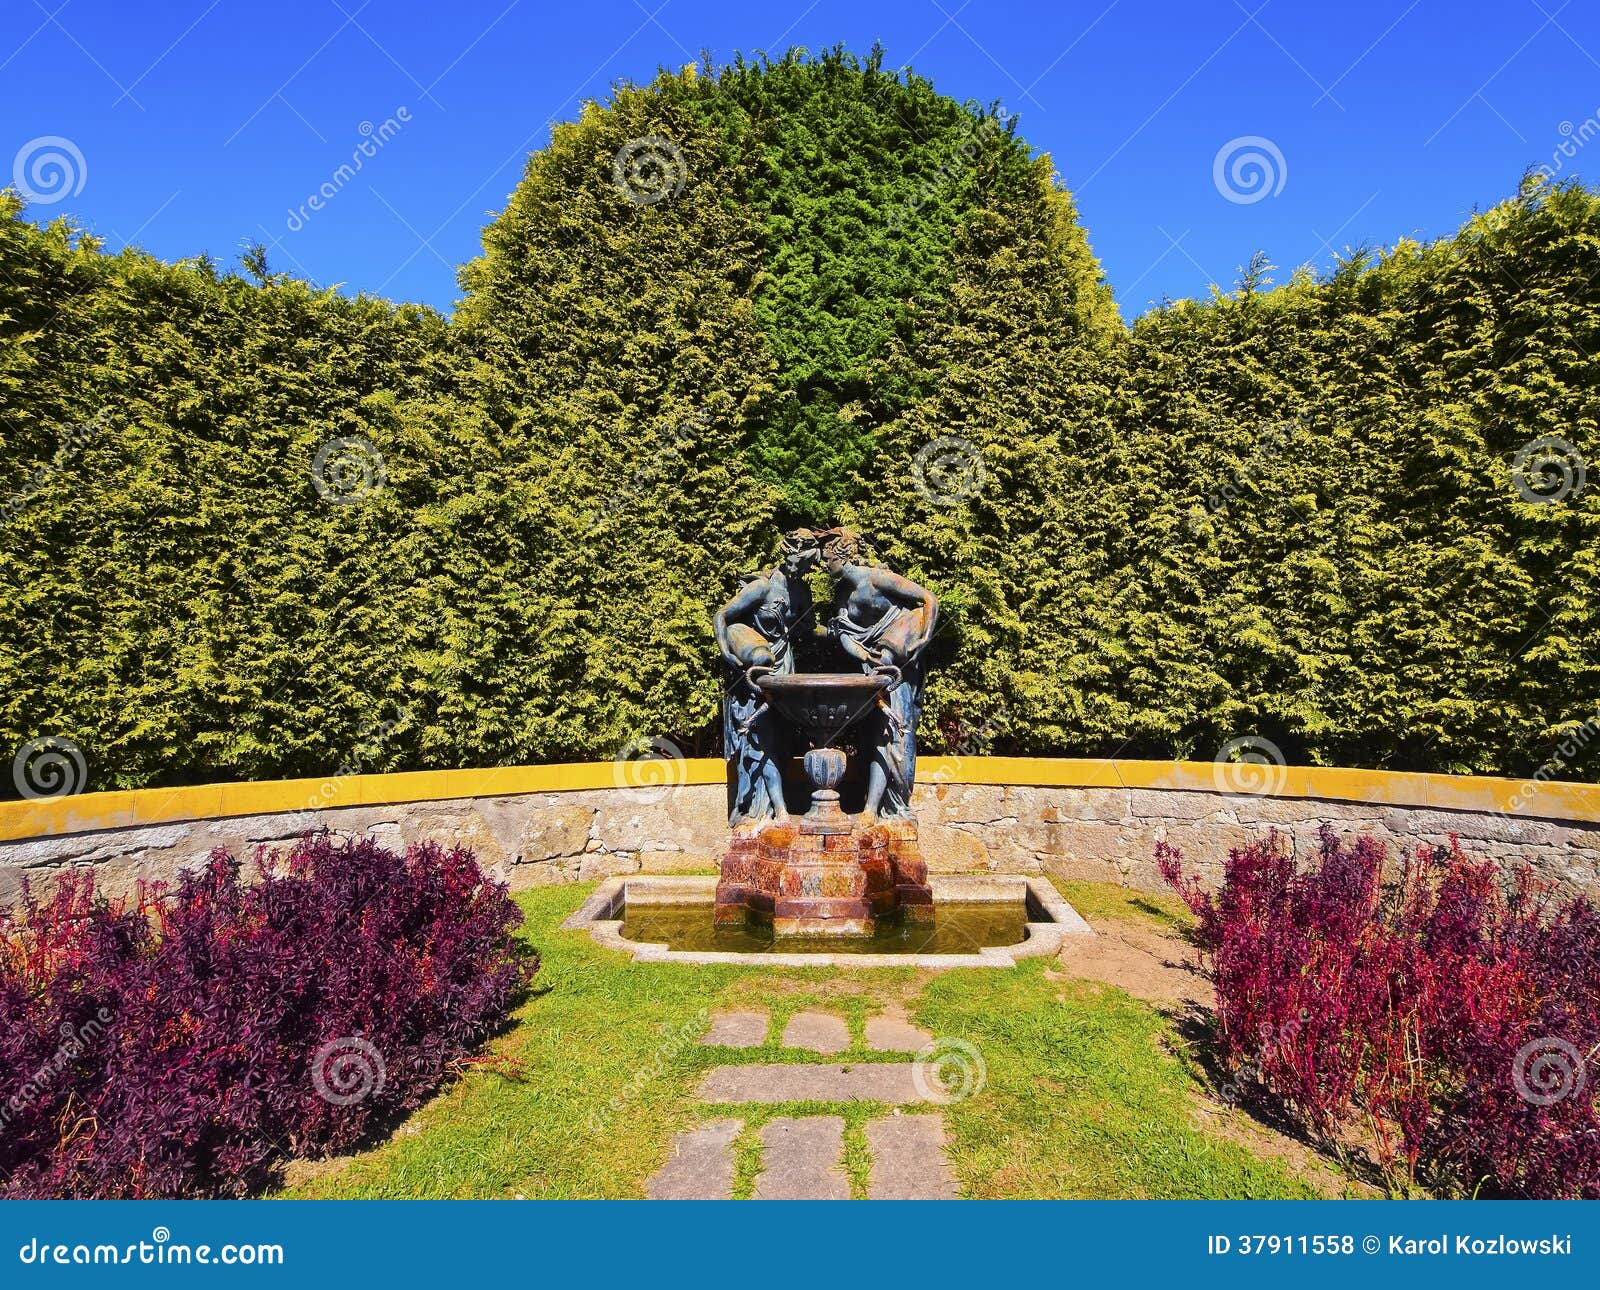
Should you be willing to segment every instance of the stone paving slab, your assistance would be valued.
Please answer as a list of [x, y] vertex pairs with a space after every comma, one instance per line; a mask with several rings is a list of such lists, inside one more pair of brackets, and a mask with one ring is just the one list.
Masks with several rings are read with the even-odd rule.
[[766, 1125], [761, 1132], [763, 1147], [763, 1169], [756, 1181], [753, 1198], [771, 1200], [847, 1200], [850, 1196], [848, 1179], [843, 1168], [844, 1120], [837, 1116], [811, 1116], [802, 1118], [779, 1118]]
[[710, 1028], [700, 1042], [705, 1046], [724, 1046], [736, 1048], [758, 1047], [764, 1044], [769, 1028], [768, 1014], [748, 1011], [737, 1011], [714, 1014]]
[[878, 1101], [894, 1105], [931, 1101], [917, 1086], [915, 1062], [853, 1065], [766, 1064], [716, 1067], [704, 1076], [696, 1094], [700, 1100], [715, 1103], [774, 1103], [796, 1101]]
[[646, 1185], [647, 1196], [652, 1199], [705, 1200], [731, 1198], [734, 1173], [732, 1145], [742, 1127], [742, 1121], [734, 1118], [714, 1122], [681, 1134], [676, 1137], [670, 1158]]
[[871, 1050], [912, 1053], [917, 1053], [933, 1042], [933, 1036], [900, 1016], [884, 1015], [871, 1017], [866, 1021], [865, 1032], [867, 1047]]
[[867, 1122], [865, 1130], [872, 1159], [868, 1187], [868, 1199], [926, 1200], [957, 1199], [958, 1192], [943, 1150], [945, 1138], [942, 1116], [922, 1114], [884, 1117]]
[[845, 1020], [830, 1014], [812, 1011], [798, 1013], [791, 1018], [783, 1032], [783, 1044], [788, 1047], [801, 1048], [825, 1054], [843, 1052], [850, 1044], [849, 1026]]

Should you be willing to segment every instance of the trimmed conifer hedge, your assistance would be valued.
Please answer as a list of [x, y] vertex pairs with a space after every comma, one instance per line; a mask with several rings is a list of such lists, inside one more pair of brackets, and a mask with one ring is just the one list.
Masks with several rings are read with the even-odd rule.
[[1416, 769], [1595, 776], [1597, 487], [1527, 501], [1512, 469], [1562, 453], [1569, 469], [1600, 442], [1600, 197], [1576, 184], [1531, 186], [1434, 245], [1407, 242], [1271, 288], [1258, 260], [1235, 290], [1162, 307], [1124, 327], [1049, 157], [1034, 157], [1001, 106], [956, 105], [918, 77], [837, 52], [663, 74], [558, 127], [486, 233], [453, 319], [260, 272], [253, 282], [200, 261], [165, 266], [134, 250], [112, 255], [61, 220], [40, 228], [8, 197], [0, 230], [0, 751], [61, 734], [82, 748], [92, 787], [608, 757], [639, 735], [714, 752], [718, 695], [708, 621], [741, 573], [769, 559], [779, 527], [846, 521], [880, 536], [883, 555], [945, 598], [923, 732], [930, 750], [1211, 757], [1233, 738], [1270, 739], [1290, 760]]

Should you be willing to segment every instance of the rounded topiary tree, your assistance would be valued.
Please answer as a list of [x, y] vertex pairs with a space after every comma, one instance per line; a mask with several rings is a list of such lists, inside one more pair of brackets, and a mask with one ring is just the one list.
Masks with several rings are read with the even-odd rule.
[[[541, 545], [522, 596], [528, 620], [493, 643], [507, 616], [472, 604], [451, 608], [485, 643], [472, 670], [474, 691], [533, 694], [525, 738], [585, 748], [638, 733], [708, 734], [719, 693], [703, 664], [708, 616], [737, 573], [766, 558], [778, 527], [853, 519], [882, 535], [884, 553], [942, 592], [951, 610], [932, 724], [995, 722], [995, 699], [1049, 708], [1050, 720], [1081, 717], [1093, 702], [1066, 680], [1094, 651], [1062, 644], [1072, 632], [1092, 634], [1092, 500], [1103, 490], [1076, 465], [1104, 442], [1105, 366], [1116, 322], [1095, 261], [1046, 159], [1033, 159], [1001, 109], [958, 105], [917, 77], [836, 51], [664, 74], [559, 127], [485, 237], [485, 255], [466, 268], [459, 325], [503, 458], [493, 487], [512, 497]], [[986, 475], [968, 497], [927, 488], [927, 444], [954, 434]]]

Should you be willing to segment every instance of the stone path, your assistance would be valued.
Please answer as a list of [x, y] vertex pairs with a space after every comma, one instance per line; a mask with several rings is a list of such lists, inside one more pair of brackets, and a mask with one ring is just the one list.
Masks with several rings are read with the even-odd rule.
[[[728, 1106], [808, 1102], [848, 1103], [861, 1100], [911, 1107], [929, 1103], [928, 1082], [918, 1077], [916, 1062], [824, 1064], [780, 1060], [768, 1063], [713, 1067], [696, 1090], [702, 1102]], [[754, 1185], [755, 1199], [849, 1199], [850, 1183], [844, 1167], [845, 1119], [835, 1113], [774, 1118], [760, 1127], [761, 1168]], [[945, 1131], [942, 1114], [904, 1113], [898, 1110], [867, 1122], [864, 1131], [871, 1160], [866, 1193], [872, 1199], [954, 1199], [958, 1192], [944, 1153]], [[729, 1118], [711, 1122], [677, 1136], [670, 1159], [649, 1182], [646, 1193], [653, 1199], [707, 1199], [731, 1197], [735, 1170], [734, 1145], [746, 1126], [744, 1120]], [[794, 1015], [783, 1030], [783, 1050], [836, 1055], [851, 1047], [849, 1026], [841, 1017], [814, 1011]], [[771, 1026], [766, 1013], [745, 1011], [715, 1015], [702, 1045], [745, 1049], [764, 1045]], [[917, 1054], [933, 1039], [899, 1015], [869, 1018], [864, 1030], [868, 1050]]]
[[876, 1101], [894, 1105], [931, 1101], [918, 1086], [915, 1063], [873, 1064], [854, 1065], [772, 1064], [717, 1067], [706, 1074], [697, 1091], [701, 1101], [715, 1103], [774, 1103], [808, 1101], [846, 1102], [853, 1101]]
[[769, 1123], [761, 1131], [764, 1167], [757, 1180], [754, 1194], [756, 1199], [827, 1199], [846, 1200], [850, 1198], [849, 1181], [843, 1169], [844, 1135], [845, 1121], [839, 1116], [815, 1116], [802, 1118], [780, 1118]]
[[731, 1193], [734, 1173], [732, 1144], [744, 1125], [739, 1119], [728, 1119], [714, 1122], [680, 1135], [674, 1145], [673, 1155], [649, 1183], [647, 1193], [651, 1199], [723, 1199]]
[[[868, 1188], [868, 1199], [955, 1199], [957, 1192], [943, 1157], [945, 1137], [942, 1115], [904, 1115], [877, 1119], [866, 1124], [866, 1134], [873, 1161]], [[938, 1161], [941, 1169], [930, 1173], [926, 1164], [930, 1159]]]
[[815, 1012], [801, 1012], [792, 1017], [784, 1030], [782, 1041], [785, 1047], [804, 1049], [827, 1054], [842, 1052], [850, 1046], [849, 1024], [843, 1019], [830, 1014]]
[[701, 1042], [707, 1046], [722, 1046], [738, 1048], [758, 1047], [765, 1043], [769, 1025], [768, 1014], [745, 1011], [719, 1014], [713, 1018], [711, 1028]]

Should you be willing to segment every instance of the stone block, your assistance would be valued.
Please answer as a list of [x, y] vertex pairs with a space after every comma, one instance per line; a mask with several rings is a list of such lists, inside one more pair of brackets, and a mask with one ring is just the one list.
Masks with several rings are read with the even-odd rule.
[[532, 808], [521, 820], [517, 835], [516, 852], [519, 862], [533, 862], [562, 857], [581, 855], [586, 849], [590, 840], [596, 813], [595, 807], [582, 804], [556, 804]]
[[722, 1046], [738, 1048], [760, 1047], [765, 1043], [769, 1027], [769, 1018], [766, 1012], [736, 1011], [714, 1014], [710, 1028], [700, 1041], [703, 1046]]
[[615, 793], [597, 814], [593, 836], [604, 849], [614, 851], [678, 850], [718, 855], [727, 845], [729, 833], [725, 788], [720, 785], [687, 785], [670, 788], [660, 800], [649, 802], [634, 801], [622, 793]]
[[1405, 838], [1446, 838], [1453, 833], [1462, 840], [1527, 845], [1543, 847], [1554, 842], [1557, 827], [1549, 822], [1517, 816], [1507, 816], [1491, 812], [1454, 812], [1392, 808], [1385, 815], [1383, 822], [1392, 833]]
[[1180, 850], [1188, 867], [1218, 873], [1231, 848], [1249, 847], [1265, 833], [1246, 826], [1208, 823], [1186, 823], [1160, 826], [1153, 830], [1150, 849], [1147, 855], [1130, 854], [1126, 870], [1130, 875], [1136, 871], [1155, 873], [1157, 883], [1159, 878], [1154, 859], [1154, 841], [1164, 841]]
[[945, 1135], [942, 1116], [929, 1114], [880, 1117], [868, 1122], [865, 1131], [872, 1160], [868, 1186], [868, 1199], [928, 1200], [955, 1199], [959, 1193], [944, 1153]]
[[1107, 859], [1122, 855], [1125, 849], [1124, 828], [1114, 823], [1086, 820], [1058, 820], [1018, 824], [1016, 838], [1037, 855], [1062, 855], [1082, 859]]
[[824, 1054], [834, 1054], [844, 1051], [850, 1044], [849, 1026], [844, 1019], [827, 1013], [809, 1011], [796, 1014], [788, 1021], [781, 1039], [785, 1047], [804, 1049]]
[[1006, 799], [1006, 790], [1000, 785], [941, 785], [926, 809], [918, 808], [918, 817], [932, 823], [992, 823], [1012, 816], [1014, 811]]
[[968, 832], [944, 826], [931, 826], [923, 821], [919, 840], [928, 873], [959, 873], [990, 872], [990, 854], [981, 841]]
[[510, 890], [515, 892], [543, 886], [579, 881], [579, 868], [580, 862], [577, 858], [570, 857], [538, 862], [511, 865], [505, 877]]
[[[603, 853], [589, 853], [584, 855], [579, 863], [577, 880], [586, 882], [616, 876], [640, 872], [641, 865], [638, 856]], [[529, 866], [518, 865], [519, 870]]]
[[868, 1018], [865, 1024], [865, 1036], [867, 1048], [875, 1051], [898, 1052], [917, 1054], [934, 1042], [934, 1036], [911, 1023], [902, 1015], [883, 1014]]
[[1072, 823], [1085, 821], [1124, 822], [1131, 818], [1129, 790], [1120, 789], [1089, 788], [1043, 788], [1017, 791], [1014, 814], [1025, 823], [1032, 817], [1044, 823]]
[[189, 839], [193, 830], [191, 824], [176, 824], [96, 831], [9, 843], [0, 848], [0, 862], [26, 868], [67, 863], [94, 863], [147, 851], [175, 848]]
[[926, 1073], [912, 1063], [871, 1063], [852, 1066], [790, 1063], [715, 1067], [704, 1076], [696, 1094], [700, 1100], [715, 1103], [774, 1103], [797, 1101], [845, 1102], [859, 1100], [883, 1102], [892, 1105], [935, 1101], [936, 1091]]
[[1068, 855], [1049, 855], [1042, 858], [1043, 867], [1046, 874], [1059, 881], [1080, 881], [1122, 883], [1125, 879], [1125, 872], [1117, 860], [1109, 858], [1079, 858]]
[[1129, 811], [1131, 816], [1137, 819], [1174, 820], [1199, 820], [1216, 814], [1231, 803], [1217, 792], [1132, 789], [1129, 793]]
[[759, 1200], [849, 1200], [849, 1181], [843, 1167], [844, 1120], [836, 1116], [809, 1116], [802, 1118], [778, 1118], [762, 1128], [763, 1168], [756, 1181], [754, 1197]]
[[677, 851], [647, 851], [639, 853], [640, 873], [676, 873], [713, 872], [717, 870], [718, 858], [714, 855]]
[[733, 1143], [742, 1128], [742, 1121], [727, 1118], [678, 1135], [673, 1144], [672, 1153], [668, 1160], [646, 1185], [646, 1195], [652, 1199], [677, 1200], [711, 1200], [731, 1198], [734, 1174]]
[[480, 864], [487, 867], [501, 868], [513, 861], [513, 854], [504, 841], [489, 825], [484, 818], [468, 807], [449, 810], [429, 809], [429, 805], [405, 810], [401, 820], [402, 829], [408, 843], [434, 841], [445, 847], [461, 846], [472, 851]]

